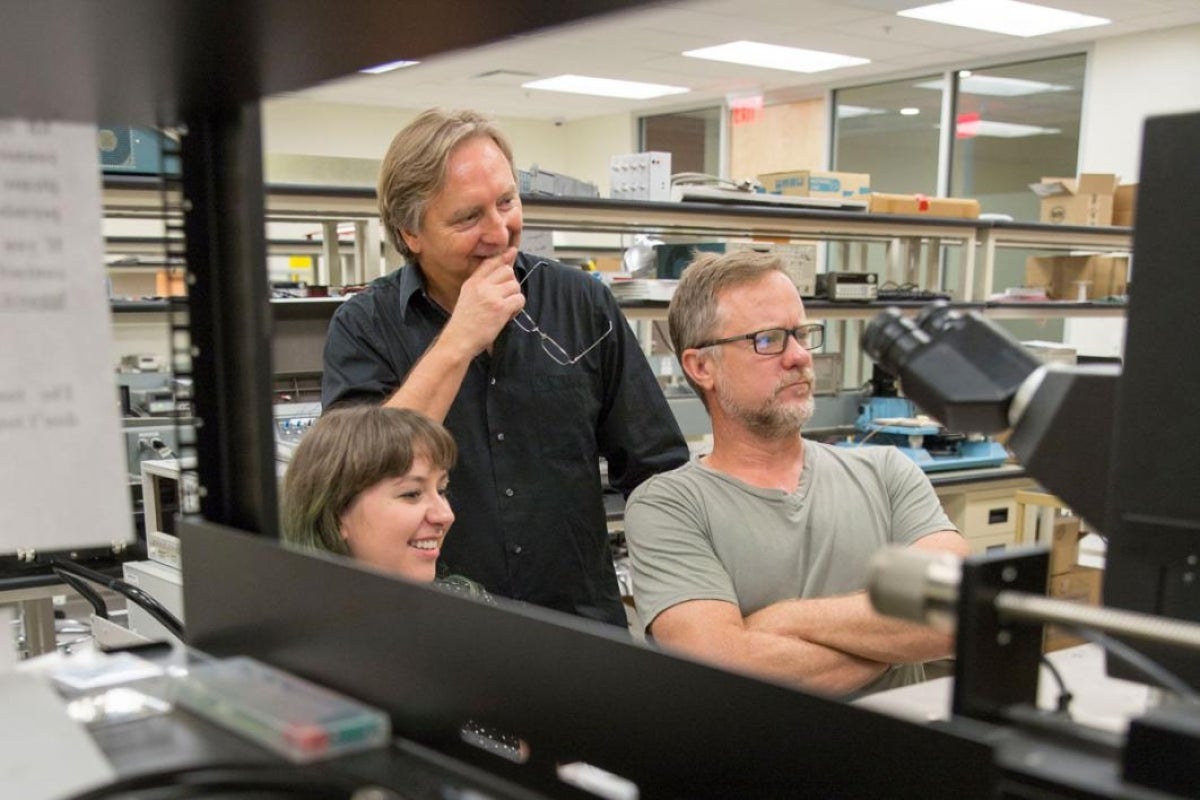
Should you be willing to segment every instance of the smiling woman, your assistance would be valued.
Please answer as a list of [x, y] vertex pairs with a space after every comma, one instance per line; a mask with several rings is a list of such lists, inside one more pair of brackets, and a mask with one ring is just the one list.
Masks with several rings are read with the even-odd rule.
[[417, 412], [362, 404], [328, 411], [305, 436], [296, 451], [284, 481], [282, 511], [283, 541], [296, 546], [348, 555], [373, 566], [419, 582], [434, 582], [441, 545], [455, 517], [446, 497], [448, 474], [456, 458], [456, 445], [446, 429]]

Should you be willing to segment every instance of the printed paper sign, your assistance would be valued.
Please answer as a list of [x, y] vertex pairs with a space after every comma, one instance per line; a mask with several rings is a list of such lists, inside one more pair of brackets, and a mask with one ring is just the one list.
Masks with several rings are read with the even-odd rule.
[[101, 217], [100, 170], [94, 126], [0, 119], [0, 473], [0, 555], [32, 549], [41, 552], [105, 545], [133, 539], [128, 483], [121, 442], [109, 305], [105, 287]]

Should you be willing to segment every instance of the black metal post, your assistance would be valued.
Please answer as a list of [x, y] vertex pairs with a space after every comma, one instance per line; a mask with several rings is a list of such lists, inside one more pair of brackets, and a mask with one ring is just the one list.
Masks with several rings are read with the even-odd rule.
[[277, 538], [276, 484], [271, 407], [270, 310], [266, 270], [260, 118], [256, 102], [232, 109], [185, 119], [186, 130], [181, 154], [191, 305], [190, 324], [199, 456], [198, 473], [202, 489], [200, 510], [205, 519]]

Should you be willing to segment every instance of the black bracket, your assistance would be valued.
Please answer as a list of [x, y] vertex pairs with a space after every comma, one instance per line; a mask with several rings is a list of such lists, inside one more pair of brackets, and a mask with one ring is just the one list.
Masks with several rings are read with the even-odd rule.
[[1050, 553], [1045, 547], [1009, 549], [1000, 554], [971, 556], [963, 561], [957, 611], [956, 662], [952, 710], [954, 715], [993, 722], [1005, 721], [1004, 710], [1015, 705], [1036, 705], [1040, 662], [1043, 643], [1043, 626], [1035, 622], [1002, 623], [995, 608], [994, 599], [999, 592], [1010, 590], [1045, 595]]

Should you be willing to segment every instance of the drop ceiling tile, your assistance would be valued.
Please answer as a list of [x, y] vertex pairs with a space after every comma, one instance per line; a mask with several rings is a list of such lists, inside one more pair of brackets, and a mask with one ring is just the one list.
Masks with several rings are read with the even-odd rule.
[[905, 44], [936, 48], [958, 48], [984, 42], [993, 41], [999, 38], [1010, 39], [1017, 38], [959, 27], [894, 16], [876, 18], [874, 24], [868, 26], [838, 25], [834, 29], [845, 34], [878, 40], [900, 42]]
[[819, 0], [712, 0], [712, 2], [701, 2], [688, 5], [694, 11], [738, 19], [749, 17], [774, 25], [785, 26], [803, 25], [812, 28], [819, 28], [840, 24], [846, 24], [862, 22], [878, 15], [876, 11], [856, 8], [844, 3], [823, 2]]
[[[443, 55], [412, 68], [380, 76], [351, 76], [293, 94], [304, 99], [377, 105], [425, 106], [451, 98], [456, 106], [485, 102], [501, 116], [528, 114], [538, 118], [553, 118], [548, 109], [561, 108], [563, 116], [592, 113], [659, 107], [671, 99], [638, 102], [537, 92], [492, 84], [505, 81], [471, 80], [472, 76], [497, 70], [525, 71], [543, 76], [570, 72], [682, 85], [694, 90], [682, 102], [702, 101], [737, 91], [781, 91], [788, 87], [817, 92], [858, 81], [881, 82], [896, 74], [1033, 58], [1086, 46], [1097, 38], [1200, 24], [1200, 3], [1195, 0], [1055, 0], [1056, 6], [1116, 19], [1113, 25], [1028, 40], [896, 17], [895, 10], [920, 4], [920, 0], [701, 0], [661, 4], [512, 38], [485, 47]], [[737, 39], [748, 39], [857, 55], [872, 59], [869, 65], [808, 75], [684, 58], [681, 51]]]

